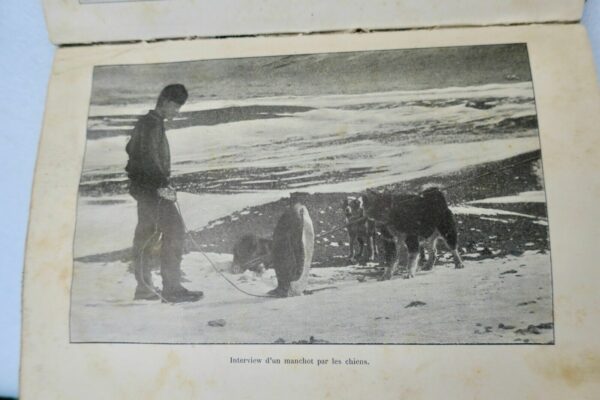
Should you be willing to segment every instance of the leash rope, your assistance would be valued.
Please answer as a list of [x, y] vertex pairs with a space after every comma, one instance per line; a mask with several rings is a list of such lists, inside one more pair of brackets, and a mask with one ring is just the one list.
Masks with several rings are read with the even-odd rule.
[[315, 239], [317, 239], [328, 235], [332, 233], [343, 229], [353, 225], [367, 220], [368, 218], [365, 216], [363, 216], [347, 222], [346, 224], [335, 227], [332, 229], [315, 236]]
[[[240, 292], [249, 296], [263, 298], [272, 298], [277, 296], [267, 295], [261, 295], [248, 292], [238, 286], [228, 278], [224, 274], [222, 271], [217, 268], [215, 264], [211, 259], [200, 247], [193, 237], [192, 232], [188, 230], [184, 221], [183, 218], [180, 206], [177, 200], [175, 200], [175, 204], [183, 225], [184, 230], [196, 248], [196, 250], [202, 254], [203, 256], [209, 263], [215, 272], [216, 272], [226, 281], [233, 287]], [[247, 263], [243, 265], [244, 267]], [[250, 260], [255, 261], [256, 260]]]

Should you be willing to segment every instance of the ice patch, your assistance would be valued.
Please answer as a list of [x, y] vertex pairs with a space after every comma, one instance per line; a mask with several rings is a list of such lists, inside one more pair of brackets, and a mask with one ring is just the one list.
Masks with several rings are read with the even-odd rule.
[[497, 216], [502, 215], [523, 217], [533, 219], [538, 219], [538, 217], [532, 215], [502, 210], [496, 209], [475, 207], [469, 206], [451, 206], [449, 207], [454, 214], [471, 215]]
[[508, 223], [508, 221], [496, 218], [484, 217], [479, 218], [482, 220], [492, 221], [493, 222]]
[[484, 199], [476, 200], [468, 202], [468, 204], [485, 204], [492, 203], [499, 204], [503, 203], [507, 204], [512, 203], [546, 203], [545, 193], [542, 189], [537, 191], [530, 191], [522, 192], [516, 195], [499, 197], [488, 198]]

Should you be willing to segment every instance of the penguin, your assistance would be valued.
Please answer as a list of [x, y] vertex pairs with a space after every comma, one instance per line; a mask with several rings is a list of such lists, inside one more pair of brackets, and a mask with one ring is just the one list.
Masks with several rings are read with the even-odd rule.
[[280, 216], [273, 233], [272, 256], [272, 265], [275, 270], [277, 279], [277, 287], [268, 294], [275, 297], [289, 297], [302, 295], [307, 286], [309, 272], [314, 251], [314, 230], [312, 221], [307, 209], [299, 200], [297, 196], [292, 195], [289, 208]]

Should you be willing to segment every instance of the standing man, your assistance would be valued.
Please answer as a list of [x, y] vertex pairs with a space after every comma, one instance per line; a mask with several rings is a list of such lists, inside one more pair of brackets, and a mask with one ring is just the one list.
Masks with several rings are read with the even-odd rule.
[[[191, 291], [183, 287], [180, 281], [182, 256], [185, 232], [182, 218], [176, 206], [176, 191], [169, 185], [170, 169], [170, 155], [169, 144], [165, 133], [164, 120], [174, 118], [188, 98], [187, 88], [180, 84], [173, 84], [165, 87], [159, 95], [155, 109], [150, 111], [138, 120], [126, 148], [129, 158], [126, 168], [130, 182], [130, 193], [137, 201], [138, 222], [133, 243], [133, 262], [137, 286], [133, 300], [161, 300], [169, 302], [191, 302], [200, 300], [204, 294], [199, 291]], [[150, 248], [157, 240], [162, 237], [160, 256], [161, 274], [163, 286], [162, 292], [153, 286], [151, 273], [147, 260]]]

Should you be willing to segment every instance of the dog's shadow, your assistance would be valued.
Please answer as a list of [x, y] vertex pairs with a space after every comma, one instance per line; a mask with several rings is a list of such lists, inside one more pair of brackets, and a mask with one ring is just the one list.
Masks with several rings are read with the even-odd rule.
[[346, 257], [333, 257], [326, 261], [313, 263], [311, 269], [317, 269], [338, 268], [343, 267], [348, 268], [347, 273], [352, 276], [361, 277], [365, 279], [374, 279], [383, 274], [384, 270], [383, 264], [376, 262], [360, 263], [357, 261], [351, 261]]

